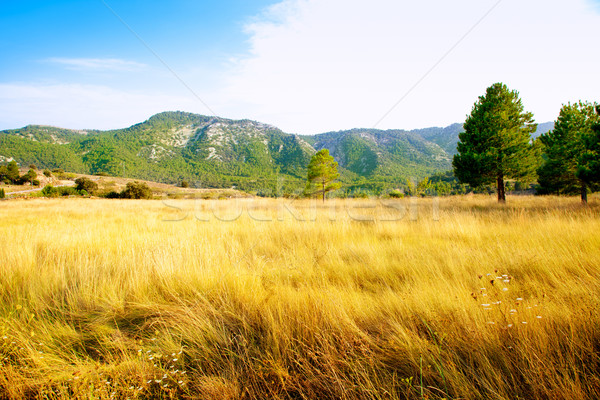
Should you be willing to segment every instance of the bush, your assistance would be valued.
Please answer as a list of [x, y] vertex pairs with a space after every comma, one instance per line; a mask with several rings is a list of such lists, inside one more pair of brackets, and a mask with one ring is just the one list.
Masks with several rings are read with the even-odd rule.
[[63, 169], [59, 168], [52, 170], [53, 173], [58, 174], [64, 174], [65, 171]]
[[0, 199], [4, 199], [5, 197], [5, 191], [2, 187], [0, 190]]
[[389, 197], [392, 198], [402, 198], [404, 197], [404, 193], [402, 191], [398, 190], [393, 190], [389, 192]]
[[185, 180], [184, 180], [182, 181], [181, 182], [180, 187], [185, 188], [189, 188], [189, 182]]
[[46, 185], [42, 190], [41, 192], [44, 197], [58, 197], [59, 193], [58, 190], [51, 185]]
[[59, 187], [58, 190], [59, 195], [62, 196], [77, 196], [81, 194], [73, 187]]
[[35, 186], [40, 186], [41, 182], [37, 179], [33, 179], [32, 181], [32, 185]]
[[76, 190], [77, 190], [83, 193], [85, 191], [87, 195], [88, 194], [94, 194], [98, 189], [98, 184], [90, 179], [85, 177], [80, 177], [75, 180], [76, 186]]
[[107, 193], [102, 196], [109, 199], [116, 199], [121, 198], [121, 194], [115, 191], [111, 191]]
[[30, 164], [29, 167], [30, 169], [37, 170], [37, 168], [35, 164]]
[[127, 183], [126, 188], [121, 194], [120, 198], [131, 199], [151, 199], [153, 196], [151, 190], [145, 182], [135, 182], [131, 182]]
[[45, 169], [43, 172], [44, 176], [49, 177], [53, 176], [52, 175], [52, 173], [49, 169]]

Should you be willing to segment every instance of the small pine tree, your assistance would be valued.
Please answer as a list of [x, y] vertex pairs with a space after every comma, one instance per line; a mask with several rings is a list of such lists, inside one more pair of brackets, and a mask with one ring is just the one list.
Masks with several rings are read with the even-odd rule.
[[37, 178], [37, 174], [34, 169], [30, 169], [28, 172], [21, 177], [21, 181], [24, 183], [31, 183]]
[[6, 177], [10, 182], [11, 183], [16, 183], [19, 179], [20, 178], [19, 173], [19, 168], [17, 163], [13, 159], [7, 166]]
[[334, 182], [339, 176], [337, 169], [338, 163], [334, 161], [333, 157], [329, 155], [328, 149], [322, 149], [313, 156], [308, 166], [307, 185], [305, 192], [310, 195], [317, 194], [321, 194], [324, 203], [326, 194], [331, 191], [339, 189], [341, 185]]

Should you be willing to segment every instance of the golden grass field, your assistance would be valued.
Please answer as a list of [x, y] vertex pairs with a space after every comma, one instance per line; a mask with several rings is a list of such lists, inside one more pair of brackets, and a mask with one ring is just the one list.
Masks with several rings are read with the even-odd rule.
[[0, 202], [0, 399], [488, 399], [600, 399], [600, 201], [593, 197], [586, 208], [575, 198], [509, 196], [507, 206], [497, 205], [493, 197], [466, 196], [440, 199], [366, 200], [337, 200], [323, 204], [306, 200], [140, 201], [90, 199], [16, 200]]

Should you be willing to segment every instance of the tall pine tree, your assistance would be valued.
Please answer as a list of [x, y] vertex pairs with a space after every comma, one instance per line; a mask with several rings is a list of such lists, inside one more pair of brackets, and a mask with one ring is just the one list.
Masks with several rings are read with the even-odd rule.
[[584, 151], [580, 159], [577, 173], [577, 177], [590, 186], [600, 184], [600, 105], [596, 105], [596, 114], [594, 120], [591, 125], [591, 132], [587, 133], [583, 135]]
[[480, 96], [464, 124], [464, 132], [459, 135], [458, 152], [454, 157], [453, 164], [455, 174], [461, 183], [466, 183], [474, 187], [496, 183], [499, 202], [505, 202], [505, 179], [524, 179], [534, 175], [537, 162], [536, 153], [531, 143], [531, 133], [535, 132], [537, 126], [534, 122], [532, 113], [524, 111], [524, 107], [517, 91], [510, 91], [506, 85], [497, 83], [487, 88], [485, 96]]
[[554, 129], [545, 134], [541, 135], [539, 139], [544, 147], [543, 164], [538, 171], [538, 181], [541, 193], [570, 194], [580, 193], [582, 202], [587, 202], [587, 192], [593, 180], [585, 178], [590, 174], [584, 171], [586, 162], [585, 157], [587, 152], [589, 161], [593, 161], [593, 157], [589, 158], [589, 153], [586, 148], [586, 139], [592, 136], [592, 125], [599, 120], [593, 104], [580, 102], [563, 106], [555, 123]]

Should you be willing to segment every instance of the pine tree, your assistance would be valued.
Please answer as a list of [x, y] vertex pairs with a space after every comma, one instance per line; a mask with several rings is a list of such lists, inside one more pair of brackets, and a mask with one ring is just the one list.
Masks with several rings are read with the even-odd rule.
[[13, 160], [13, 161], [9, 162], [7, 166], [6, 178], [12, 183], [16, 183], [19, 179], [19, 168], [17, 163]]
[[523, 179], [534, 175], [537, 161], [536, 153], [533, 148], [530, 134], [536, 130], [537, 126], [534, 122], [532, 113], [524, 111], [524, 107], [517, 91], [510, 91], [503, 83], [497, 83], [487, 88], [485, 96], [480, 96], [466, 120], [464, 126], [464, 132], [459, 135], [458, 154], [454, 156], [453, 163], [455, 175], [461, 183], [467, 183], [473, 187], [497, 183], [498, 202], [505, 202], [505, 193], [504, 182], [506, 178]]
[[321, 194], [324, 203], [326, 193], [340, 188], [341, 184], [333, 182], [340, 176], [337, 170], [338, 163], [334, 161], [333, 157], [329, 155], [329, 151], [326, 149], [322, 149], [313, 156], [308, 166], [306, 194]]
[[[540, 193], [572, 194], [580, 193], [582, 202], [587, 202], [587, 192], [592, 180], [586, 178], [584, 154], [587, 152], [585, 140], [592, 135], [592, 125], [599, 120], [592, 104], [579, 102], [574, 104], [563, 105], [555, 124], [554, 129], [545, 134], [541, 135], [539, 139], [543, 145], [543, 153], [544, 162], [538, 171], [538, 182], [541, 188]], [[587, 158], [593, 162], [593, 158]]]
[[579, 164], [577, 173], [577, 177], [589, 185], [600, 184], [600, 105], [596, 105], [596, 112], [594, 120], [591, 125], [591, 131], [583, 135], [584, 151], [579, 160]]

